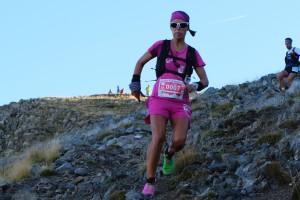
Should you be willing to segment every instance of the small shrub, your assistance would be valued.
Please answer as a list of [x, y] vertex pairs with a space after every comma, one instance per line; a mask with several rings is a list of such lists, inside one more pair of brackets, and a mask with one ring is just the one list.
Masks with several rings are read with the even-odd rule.
[[50, 143], [45, 146], [35, 147], [29, 150], [28, 155], [29, 160], [33, 163], [40, 163], [46, 161], [44, 162], [50, 163], [52, 162], [58, 157], [59, 153], [60, 146], [58, 142], [53, 142], [51, 143]]
[[300, 198], [300, 184], [298, 183], [293, 189], [292, 196], [292, 200], [299, 200]]
[[91, 166], [97, 163], [93, 160], [86, 160], [85, 162], [86, 164]]
[[278, 182], [278, 183], [282, 185], [287, 184], [291, 182], [291, 178], [288, 174], [278, 162], [271, 162], [267, 167], [264, 172], [264, 174], [270, 177], [275, 178]]
[[43, 169], [40, 173], [41, 176], [51, 176], [56, 174], [55, 170], [47, 168]]
[[112, 177], [111, 177], [107, 179], [107, 183], [113, 183], [117, 181], [116, 178]]
[[215, 160], [218, 162], [221, 162], [222, 161], [222, 157], [223, 153], [222, 152], [218, 152], [215, 156]]
[[213, 131], [209, 131], [203, 134], [203, 139], [211, 137], [215, 138], [216, 136], [216, 138], [220, 137], [229, 136], [227, 135], [232, 135], [232, 132], [225, 129], [224, 130], [222, 129], [218, 129], [220, 130]]
[[279, 128], [284, 129], [286, 128], [294, 130], [298, 128], [300, 122], [298, 121], [300, 120], [287, 120], [283, 121], [280, 125], [279, 123]]
[[294, 97], [300, 97], [300, 91], [298, 91], [294, 93], [293, 96]]
[[289, 106], [293, 105], [295, 102], [293, 99], [288, 99], [288, 101], [287, 102]]
[[16, 162], [0, 171], [0, 180], [8, 181], [8, 182], [21, 180], [30, 177], [30, 173], [32, 166], [32, 164], [37, 163], [44, 162], [44, 161], [48, 163], [52, 162], [58, 157], [60, 146], [57, 142], [54, 141], [44, 146], [37, 147], [30, 149], [24, 159]]
[[212, 115], [215, 117], [225, 116], [229, 114], [233, 108], [233, 103], [229, 102], [227, 103], [226, 103], [219, 105], [214, 108], [212, 108]]
[[114, 134], [114, 132], [110, 130], [106, 131], [105, 131], [101, 133], [100, 133], [98, 137], [100, 141], [104, 139], [106, 137]]
[[238, 132], [244, 128], [254, 123], [259, 116], [259, 114], [254, 110], [250, 110], [245, 113], [238, 113], [232, 117], [228, 119], [224, 122], [224, 126], [226, 127], [230, 127], [233, 131], [234, 132]]
[[180, 175], [176, 175], [171, 178], [169, 182], [168, 187], [170, 190], [174, 190], [179, 183], [184, 180], [188, 180], [188, 179], [193, 177], [193, 171], [183, 171]]
[[298, 106], [298, 108], [296, 110], [297, 113], [300, 113], [300, 106]]
[[109, 200], [125, 200], [125, 193], [126, 195], [125, 191], [123, 191], [117, 190], [113, 192], [110, 196]]
[[276, 110], [280, 109], [280, 107], [272, 106], [268, 106], [264, 107], [258, 111], [259, 114], [263, 114], [267, 113], [274, 112], [274, 110]]
[[147, 170], [147, 165], [145, 161], [140, 167], [139, 171], [140, 169], [140, 174], [143, 175], [144, 175], [144, 174]]
[[180, 152], [178, 158], [176, 158], [176, 164], [174, 174], [177, 175], [181, 173], [182, 171], [186, 166], [191, 164], [195, 162], [197, 157], [196, 152], [193, 148], [190, 149]]
[[294, 153], [293, 150], [289, 150], [282, 152], [284, 156], [286, 159], [290, 159], [294, 157]]
[[208, 198], [211, 199], [209, 198], [214, 198], [218, 195], [216, 193], [211, 191], [211, 192], [208, 193]]
[[44, 161], [42, 150], [41, 152], [40, 149], [36, 148], [34, 148], [29, 151], [29, 155], [28, 156], [31, 161], [35, 164], [35, 163], [39, 163]]
[[283, 137], [281, 133], [277, 133], [279, 134], [268, 134], [260, 136], [257, 142], [259, 143], [257, 144], [269, 143], [267, 144], [273, 145], [275, 144], [283, 138], [281, 137]]
[[197, 110], [203, 110], [207, 109], [207, 105], [202, 103], [196, 103], [198, 104], [195, 103], [191, 105], [191, 108], [193, 112]]
[[[206, 161], [207, 155], [206, 153], [202, 152], [199, 154], [197, 154], [197, 161], [201, 163], [204, 163]], [[207, 147], [203, 147], [202, 150], [204, 151], [208, 151], [204, 149]]]
[[30, 171], [32, 167], [32, 163], [27, 159], [23, 159], [25, 160], [21, 160], [15, 163], [10, 167], [8, 171], [7, 176], [8, 181], [16, 181], [24, 179], [30, 177]]
[[43, 149], [44, 154], [44, 158], [47, 163], [50, 163], [54, 161], [58, 158], [59, 155], [60, 145], [58, 142], [54, 142], [49, 144]]

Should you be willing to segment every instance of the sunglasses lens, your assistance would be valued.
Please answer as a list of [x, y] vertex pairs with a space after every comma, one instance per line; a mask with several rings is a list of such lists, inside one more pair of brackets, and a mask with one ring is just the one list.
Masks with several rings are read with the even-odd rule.
[[177, 23], [172, 23], [169, 25], [173, 28], [176, 28], [177, 27]]
[[178, 24], [179, 26], [179, 28], [186, 28], [188, 25], [188, 23], [178, 23], [172, 22], [174, 23], [170, 23], [170, 26], [173, 28], [177, 28]]
[[183, 28], [185, 28], [189, 25], [186, 23], [180, 23], [180, 27]]

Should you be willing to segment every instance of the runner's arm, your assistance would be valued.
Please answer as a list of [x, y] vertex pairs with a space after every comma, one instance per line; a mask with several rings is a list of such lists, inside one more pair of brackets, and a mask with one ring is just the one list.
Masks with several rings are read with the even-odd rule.
[[141, 75], [142, 70], [144, 65], [154, 57], [147, 51], [137, 62], [134, 70], [134, 74], [137, 75]]
[[209, 83], [206, 73], [206, 72], [204, 68], [205, 67], [197, 67], [196, 66], [195, 71], [199, 78], [201, 83], [206, 87], [210, 84]]
[[153, 56], [148, 52], [146, 52], [137, 62], [135, 67], [133, 76], [132, 81], [130, 85], [131, 88], [130, 88], [132, 92], [131, 93], [134, 97], [138, 99], [139, 103], [141, 101], [140, 98], [141, 94], [142, 94], [140, 90], [136, 90], [133, 88], [140, 88], [141, 86], [140, 81], [140, 77], [143, 67], [147, 62], [153, 58]]
[[208, 80], [204, 67], [196, 67], [195, 70], [200, 80], [200, 82], [196, 82], [189, 84], [186, 85], [185, 90], [189, 92], [191, 92], [196, 91], [194, 90], [200, 91], [208, 86], [209, 83]]
[[300, 49], [299, 48], [295, 48], [294, 50], [297, 55], [300, 55]]

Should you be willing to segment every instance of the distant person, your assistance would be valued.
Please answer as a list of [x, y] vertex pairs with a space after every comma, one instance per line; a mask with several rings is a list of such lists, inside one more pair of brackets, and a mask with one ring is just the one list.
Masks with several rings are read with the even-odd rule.
[[124, 88], [122, 88], [119, 93], [120, 95], [124, 94]]
[[108, 93], [109, 96], [113, 95], [113, 93], [111, 89], [110, 89]]
[[[171, 16], [169, 27], [173, 36], [171, 40], [162, 40], [155, 42], [141, 58], [137, 61], [131, 82], [129, 86], [133, 96], [140, 100], [141, 90], [140, 76], [144, 65], [153, 58], [157, 57], [156, 74], [157, 78], [151, 95], [148, 99], [147, 106], [149, 114], [145, 119], [146, 123], [151, 123], [152, 138], [147, 150], [147, 179], [141, 194], [148, 196], [154, 196], [156, 187], [155, 182], [156, 178], [155, 173], [159, 162], [161, 150], [166, 139], [167, 122], [170, 120], [173, 132], [172, 137], [172, 142], [165, 146], [163, 160], [163, 175], [169, 175], [174, 172], [175, 166], [174, 154], [179, 151], [184, 147], [190, 125], [190, 121], [192, 112], [191, 105], [189, 98], [189, 93], [195, 91], [200, 91], [208, 86], [208, 81], [204, 67], [205, 65], [198, 51], [188, 45], [185, 41], [186, 32], [190, 32], [193, 37], [196, 33], [190, 29], [189, 17], [184, 11], [174, 11]], [[190, 83], [190, 79], [193, 68], [201, 81]]]
[[[300, 49], [295, 47], [292, 47], [292, 42], [293, 42], [291, 38], [286, 38], [285, 41], [285, 45], [288, 50], [286, 53], [285, 60], [285, 68], [281, 72], [277, 73], [277, 77], [279, 81], [280, 86], [280, 90], [283, 91], [289, 88], [292, 84], [293, 79], [297, 76], [299, 72], [299, 68], [298, 68], [300, 63], [299, 62]], [[285, 84], [284, 81], [284, 77], [285, 79]]]
[[117, 86], [117, 94], [120, 94], [120, 89], [118, 85]]
[[146, 88], [146, 96], [149, 96], [151, 89], [150, 90], [150, 86], [149, 84]]

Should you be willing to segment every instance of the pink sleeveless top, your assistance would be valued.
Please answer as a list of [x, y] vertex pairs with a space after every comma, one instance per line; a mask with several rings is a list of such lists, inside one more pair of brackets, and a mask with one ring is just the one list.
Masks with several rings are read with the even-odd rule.
[[[167, 72], [160, 76], [157, 80], [153, 88], [151, 97], [155, 97], [167, 99], [174, 101], [185, 102], [189, 102], [189, 98], [188, 93], [183, 90], [185, 86], [184, 80], [178, 75], [171, 73]], [[173, 58], [168, 58], [167, 56], [165, 64], [166, 70], [171, 70], [178, 73], [183, 74], [185, 70], [186, 64], [185, 62], [177, 59], [176, 61], [181, 67], [176, 67], [173, 61]], [[159, 56], [162, 48], [163, 40], [160, 40], [152, 45], [147, 51], [154, 57]], [[179, 58], [186, 59], [187, 49], [188, 51], [188, 45], [180, 52], [175, 52], [171, 44], [170, 50], [172, 51], [172, 55]], [[194, 67], [204, 67], [205, 65], [198, 51], [195, 49], [196, 59]], [[170, 51], [168, 54], [171, 55]]]

